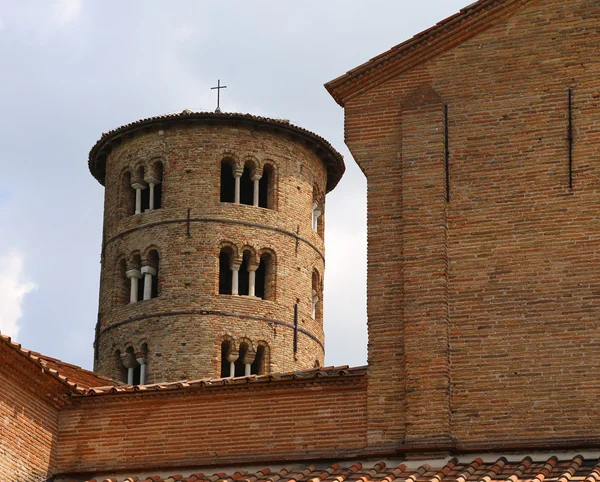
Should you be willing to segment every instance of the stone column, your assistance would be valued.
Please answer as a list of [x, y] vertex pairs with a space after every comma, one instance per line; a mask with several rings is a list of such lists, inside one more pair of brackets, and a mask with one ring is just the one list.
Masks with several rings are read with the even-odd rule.
[[121, 361], [123, 365], [127, 370], [127, 385], [133, 385], [134, 370], [137, 362], [134, 354], [129, 352], [125, 352], [125, 353], [121, 355]]
[[248, 265], [249, 277], [249, 290], [248, 294], [250, 297], [254, 297], [255, 295], [256, 275], [256, 271], [258, 267], [259, 266], [254, 266], [250, 265], [249, 267]]
[[157, 270], [150, 266], [143, 266], [141, 270], [141, 274], [143, 274], [144, 278], [144, 283], [143, 300], [147, 300], [151, 299], [152, 295], [152, 277], [157, 275]]
[[239, 293], [239, 272], [240, 264], [242, 263], [235, 263], [237, 264], [232, 264], [231, 268], [232, 272], [232, 295], [238, 295]]
[[140, 380], [139, 384], [142, 385], [146, 384], [146, 361], [144, 357], [139, 357], [135, 359], [140, 366]]
[[252, 176], [254, 192], [253, 190], [253, 206], [258, 207], [259, 205], [259, 182], [262, 177], [262, 175], [257, 173]]
[[231, 351], [227, 356], [227, 360], [229, 361], [230, 365], [230, 372], [229, 377], [232, 378], [235, 376], [235, 360], [236, 362], [239, 356], [239, 352], [237, 352]]
[[317, 203], [315, 203], [314, 202], [312, 211], [313, 215], [312, 224], [313, 229], [316, 233], [318, 230], [318, 220], [322, 213]]
[[138, 280], [142, 278], [142, 271], [135, 269], [131, 269], [126, 272], [126, 276], [130, 279], [131, 286], [130, 287], [130, 303], [134, 303], [138, 302], [139, 298], [138, 289]]
[[235, 184], [234, 204], [240, 204], [240, 200], [241, 178], [243, 171], [236, 170], [234, 174]]
[[135, 189], [136, 193], [135, 206], [135, 214], [141, 214], [142, 210], [141, 211], [142, 197], [142, 189], [146, 189], [146, 185], [140, 182], [137, 182], [132, 184], [132, 188]]
[[251, 374], [251, 366], [254, 361], [256, 356], [256, 352], [248, 350], [245, 355], [243, 359], [241, 360], [244, 365], [245, 371], [245, 376], [250, 376]]
[[155, 186], [160, 183], [160, 180], [156, 179], [155, 177], [151, 175], [147, 175], [144, 179], [144, 181], [148, 184], [149, 192], [149, 204], [148, 211], [150, 211], [154, 209], [155, 201]]

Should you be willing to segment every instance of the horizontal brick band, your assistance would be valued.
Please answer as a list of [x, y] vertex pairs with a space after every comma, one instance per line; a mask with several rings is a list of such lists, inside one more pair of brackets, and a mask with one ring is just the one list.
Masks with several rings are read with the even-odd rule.
[[[264, 321], [289, 328], [293, 330], [294, 324], [271, 318], [257, 316], [223, 311], [195, 310], [183, 310], [185, 311], [166, 312], [147, 315], [142, 315], [131, 317], [127, 319], [110, 325], [100, 330], [96, 342], [97, 343], [100, 336], [106, 332], [112, 329], [132, 322], [150, 318], [158, 318], [168, 316], [183, 316], [187, 315], [220, 316], [233, 317], [260, 321]], [[304, 328], [298, 327], [298, 332], [303, 334], [310, 338], [318, 344], [324, 352], [325, 350], [324, 345], [319, 339]]]
[[[243, 221], [217, 218], [193, 218], [189, 219], [190, 223], [202, 222], [209, 223], [218, 223], [238, 225], [263, 229], [281, 233], [289, 236], [310, 246], [324, 260], [324, 254], [312, 243], [308, 240], [291, 231], [262, 224]], [[186, 219], [174, 219], [170, 220], [165, 220], [134, 227], [124, 231], [112, 237], [105, 242], [104, 247], [106, 246], [115, 240], [133, 232], [144, 229], [161, 225], [182, 223], [185, 224], [189, 221]]]

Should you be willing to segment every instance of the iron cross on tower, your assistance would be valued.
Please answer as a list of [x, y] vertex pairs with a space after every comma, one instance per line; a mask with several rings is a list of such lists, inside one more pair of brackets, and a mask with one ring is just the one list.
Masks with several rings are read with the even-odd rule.
[[226, 86], [221, 86], [220, 83], [220, 79], [218, 79], [218, 86], [210, 88], [212, 90], [216, 89], [217, 91], [217, 107], [215, 111], [215, 112], [219, 113], [221, 112], [220, 107], [220, 90], [228, 87]]

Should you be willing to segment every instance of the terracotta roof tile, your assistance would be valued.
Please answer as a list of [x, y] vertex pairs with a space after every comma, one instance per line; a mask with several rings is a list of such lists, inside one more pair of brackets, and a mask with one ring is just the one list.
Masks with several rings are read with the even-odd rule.
[[327, 169], [327, 192], [331, 191], [337, 184], [345, 171], [345, 166], [343, 157], [330, 143], [320, 136], [308, 130], [292, 124], [287, 120], [270, 118], [238, 113], [193, 112], [186, 109], [180, 113], [176, 113], [152, 117], [135, 121], [112, 130], [103, 134], [90, 151], [88, 162], [90, 172], [100, 183], [104, 185], [105, 167], [105, 159], [107, 154], [112, 148], [113, 142], [118, 142], [123, 135], [146, 130], [153, 127], [158, 128], [178, 124], [189, 124], [205, 122], [210, 123], [244, 123], [259, 126], [266, 126], [278, 129], [297, 135], [315, 145]]
[[[214, 378], [194, 380], [185, 380], [174, 382], [129, 386], [131, 385], [107, 386], [83, 388], [77, 394], [85, 396], [95, 396], [113, 394], [121, 394], [139, 392], [164, 391], [206, 387], [233, 386], [252, 384], [259, 384], [297, 380], [307, 380], [325, 378], [358, 377], [368, 374], [368, 366], [355, 367], [341, 366], [339, 367], [325, 367], [302, 371], [264, 375], [253, 375], [245, 377], [229, 378]], [[220, 480], [214, 479], [213, 482]]]
[[117, 383], [110, 379], [71, 364], [66, 363], [56, 359], [42, 355], [36, 352], [24, 349], [21, 345], [13, 341], [10, 337], [0, 334], [0, 343], [8, 347], [20, 356], [41, 368], [41, 371], [57, 380], [68, 388], [72, 393], [81, 394], [86, 393], [90, 388], [90, 383], [105, 385], [109, 383]]
[[232, 481], [273, 482], [342, 482], [346, 480], [361, 480], [365, 482], [479, 482], [483, 481], [498, 482], [514, 481], [519, 482], [533, 482], [545, 480], [560, 481], [576, 480], [583, 482], [598, 482], [600, 478], [600, 464], [598, 459], [585, 459], [579, 455], [569, 460], [561, 460], [556, 457], [534, 461], [528, 456], [521, 460], [502, 457], [493, 462], [485, 463], [479, 458], [465, 462], [459, 462], [456, 457], [434, 467], [424, 464], [412, 464], [412, 468], [407, 468], [407, 463], [393, 464], [365, 462], [344, 462], [292, 469], [287, 466], [278, 470], [264, 469], [251, 473], [233, 470], [228, 473], [217, 473], [212, 475], [196, 472], [187, 475], [180, 473], [168, 476], [154, 475], [141, 475], [90, 479], [57, 477], [56, 482], [107, 482], [135, 482], [139, 481], [158, 482], [203, 482]]

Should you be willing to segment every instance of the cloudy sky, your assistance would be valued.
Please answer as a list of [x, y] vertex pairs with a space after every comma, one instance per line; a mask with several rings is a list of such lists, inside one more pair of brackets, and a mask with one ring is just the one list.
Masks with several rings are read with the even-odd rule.
[[272, 0], [173, 1], [135, 0], [0, 0], [0, 331], [13, 337], [26, 347], [91, 369], [93, 334], [97, 311], [103, 189], [87, 171], [87, 153], [103, 132], [137, 119], [184, 110], [214, 110], [215, 94], [210, 89], [219, 77], [227, 87], [222, 96], [222, 110], [285, 118], [328, 139], [346, 157], [347, 173], [327, 200], [325, 323], [328, 364], [360, 365], [366, 362], [366, 182], [343, 143], [343, 111], [323, 88], [323, 84], [463, 8], [471, 0], [306, 0], [300, 1]]

